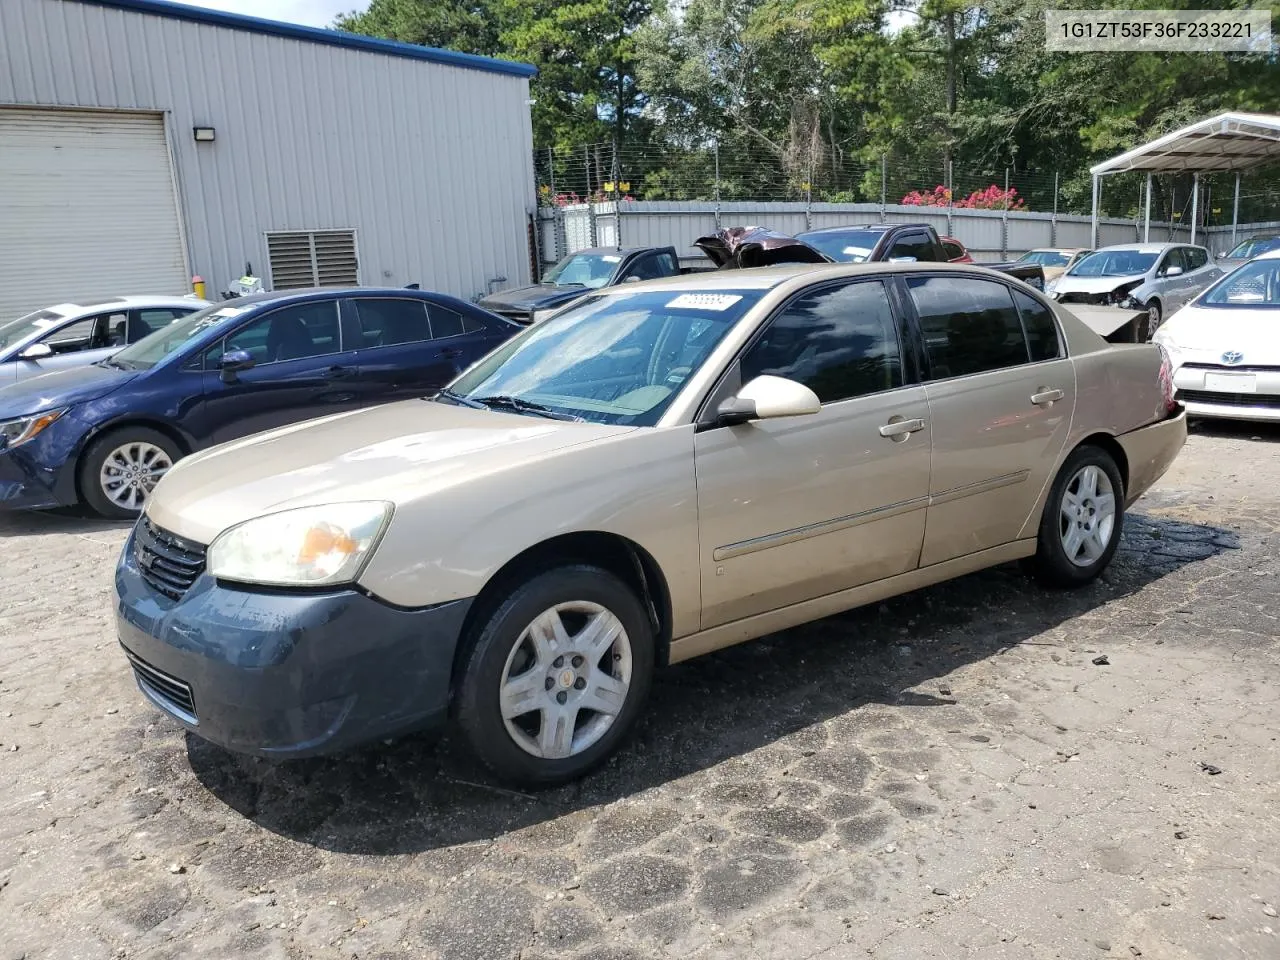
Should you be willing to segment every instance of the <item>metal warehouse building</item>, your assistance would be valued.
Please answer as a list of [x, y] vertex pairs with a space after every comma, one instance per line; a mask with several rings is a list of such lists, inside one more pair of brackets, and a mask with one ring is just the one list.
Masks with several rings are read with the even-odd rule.
[[348, 284], [421, 285], [467, 298], [530, 273], [528, 218], [534, 207], [528, 65], [225, 14], [154, 0], [0, 0], [0, 320], [53, 302], [105, 295], [186, 292], [194, 274], [203, 277], [214, 300], [251, 264], [269, 288]]

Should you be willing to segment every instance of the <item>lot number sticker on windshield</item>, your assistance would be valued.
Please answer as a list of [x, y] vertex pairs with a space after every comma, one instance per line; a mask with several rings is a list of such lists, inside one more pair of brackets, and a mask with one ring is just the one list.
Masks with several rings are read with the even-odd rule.
[[686, 309], [697, 309], [717, 311], [727, 310], [742, 299], [741, 295], [718, 294], [694, 294], [686, 293], [678, 296], [666, 304], [667, 309], [679, 308]]

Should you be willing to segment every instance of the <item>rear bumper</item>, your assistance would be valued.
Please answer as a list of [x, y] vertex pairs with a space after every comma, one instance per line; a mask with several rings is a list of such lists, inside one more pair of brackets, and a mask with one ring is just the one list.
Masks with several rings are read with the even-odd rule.
[[446, 718], [454, 652], [471, 600], [461, 600], [422, 610], [400, 610], [350, 588], [326, 593], [254, 592], [222, 585], [203, 573], [178, 602], [153, 590], [137, 570], [131, 536], [115, 572], [118, 635], [141, 691], [150, 702], [198, 736], [236, 752], [280, 758], [294, 758], [333, 753], [385, 737], [435, 725]]
[[1129, 479], [1126, 491], [1126, 506], [1135, 501], [1163, 476], [1187, 440], [1187, 419], [1185, 410], [1180, 410], [1175, 416], [1116, 437], [1124, 451], [1128, 464]]

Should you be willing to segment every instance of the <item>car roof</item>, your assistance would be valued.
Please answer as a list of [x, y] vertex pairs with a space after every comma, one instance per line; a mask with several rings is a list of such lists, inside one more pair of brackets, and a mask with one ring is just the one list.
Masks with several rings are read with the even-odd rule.
[[1033, 248], [1027, 252], [1040, 252], [1073, 253], [1087, 251], [1092, 248], [1087, 247], [1043, 247], [1039, 248]]
[[247, 307], [265, 303], [275, 303], [324, 298], [398, 297], [439, 297], [463, 303], [467, 302], [450, 295], [417, 288], [401, 287], [379, 287], [362, 286], [358, 287], [316, 287], [260, 292], [223, 301], [216, 305], [227, 307]]
[[1280, 259], [1280, 248], [1279, 248], [1262, 253], [1253, 259], [1258, 260], [1269, 260]]
[[41, 309], [66, 315], [80, 314], [112, 309], [126, 309], [135, 307], [162, 306], [197, 303], [208, 303], [192, 296], [180, 295], [143, 295], [137, 296], [93, 297], [83, 298], [74, 302], [68, 301], [49, 306]]
[[599, 247], [586, 248], [574, 251], [566, 256], [571, 256], [584, 254], [591, 255], [605, 255], [626, 256], [655, 249], [668, 249], [664, 247], [658, 248], [647, 246], [626, 248], [601, 246]]
[[828, 227], [805, 231], [797, 235], [797, 238], [821, 234], [836, 234], [849, 231], [863, 231], [882, 232], [901, 227], [925, 227], [929, 225], [922, 222], [913, 222], [909, 223], [886, 223], [854, 224]]
[[1133, 243], [1117, 244], [1101, 247], [1095, 252], [1114, 251], [1136, 251], [1154, 253], [1159, 253], [1175, 247], [1188, 247], [1199, 248], [1199, 245], [1179, 242], [1135, 242]]

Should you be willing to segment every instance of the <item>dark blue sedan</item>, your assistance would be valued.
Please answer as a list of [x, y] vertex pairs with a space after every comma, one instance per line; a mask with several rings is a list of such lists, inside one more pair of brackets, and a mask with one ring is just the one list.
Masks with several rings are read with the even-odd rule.
[[84, 503], [106, 518], [130, 518], [140, 513], [152, 488], [178, 459], [199, 449], [302, 420], [432, 393], [519, 330], [520, 326], [453, 297], [414, 290], [361, 288], [262, 294], [229, 301], [181, 318], [97, 364], [49, 374], [0, 389], [0, 508], [46, 508]]

